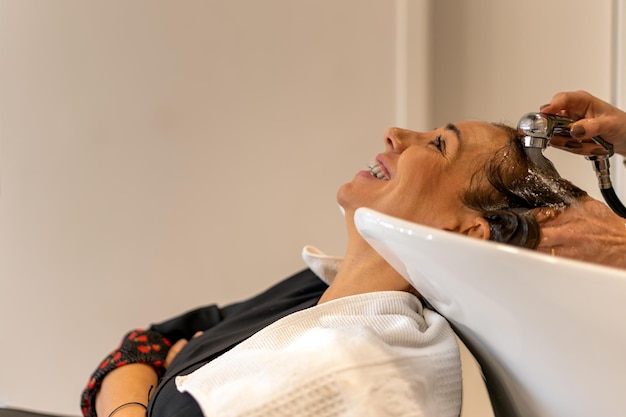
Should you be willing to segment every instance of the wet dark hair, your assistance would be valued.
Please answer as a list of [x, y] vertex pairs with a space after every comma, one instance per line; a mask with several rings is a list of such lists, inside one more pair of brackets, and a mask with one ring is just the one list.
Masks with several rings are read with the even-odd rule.
[[570, 206], [588, 194], [560, 176], [549, 160], [548, 161], [538, 149], [535, 153], [525, 151], [515, 129], [504, 124], [493, 124], [508, 135], [508, 142], [494, 154], [483, 168], [477, 171], [472, 177], [469, 187], [462, 196], [463, 203], [468, 207], [481, 213], [490, 225], [490, 240], [507, 243], [532, 249], [536, 249], [540, 241], [540, 226], [531, 212], [535, 209], [550, 207], [559, 208]]

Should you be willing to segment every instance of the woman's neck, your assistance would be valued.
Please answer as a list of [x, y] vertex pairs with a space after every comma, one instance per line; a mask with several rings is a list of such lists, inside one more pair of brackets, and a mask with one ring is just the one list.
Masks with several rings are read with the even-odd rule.
[[417, 294], [411, 285], [394, 269], [364, 240], [360, 237], [350, 236], [348, 248], [339, 270], [332, 283], [322, 296], [319, 302], [320, 303], [347, 296], [371, 292], [396, 290], [409, 292]]

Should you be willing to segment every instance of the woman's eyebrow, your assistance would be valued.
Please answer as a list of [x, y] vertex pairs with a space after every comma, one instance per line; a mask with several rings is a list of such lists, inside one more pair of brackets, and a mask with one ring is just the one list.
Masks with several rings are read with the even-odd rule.
[[455, 135], [457, 139], [457, 149], [455, 153], [458, 155], [460, 151], [461, 153], [463, 141], [462, 140], [462, 136], [460, 131], [456, 125], [452, 123], [448, 123], [445, 127], [444, 129], [447, 131], [452, 131]]
[[461, 133], [459, 129], [453, 123], [449, 123], [445, 126], [445, 130], [448, 130], [454, 132], [457, 137], [457, 138], [460, 143], [462, 139], [461, 137]]

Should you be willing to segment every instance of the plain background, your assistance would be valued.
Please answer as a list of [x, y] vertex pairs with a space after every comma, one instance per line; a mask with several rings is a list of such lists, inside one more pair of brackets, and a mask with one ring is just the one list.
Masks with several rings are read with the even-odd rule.
[[[516, 123], [523, 113], [534, 111], [560, 90], [585, 89], [608, 101], [624, 100], [624, 46], [615, 41], [626, 23], [621, 0], [394, 0], [248, 0], [166, 1], [0, 0], [0, 404], [78, 415], [79, 394], [93, 368], [129, 328], [142, 327], [210, 302], [224, 303], [242, 299], [303, 268], [299, 250], [308, 243], [340, 256], [345, 242], [342, 217], [335, 202], [335, 190], [383, 150], [383, 131], [392, 124], [425, 131], [447, 122], [471, 119]], [[489, 406], [477, 372], [467, 355], [464, 417], [490, 415]], [[586, 160], [561, 153], [552, 156], [561, 173], [598, 196], [594, 174]], [[618, 162], [615, 175], [619, 180], [623, 166]]]

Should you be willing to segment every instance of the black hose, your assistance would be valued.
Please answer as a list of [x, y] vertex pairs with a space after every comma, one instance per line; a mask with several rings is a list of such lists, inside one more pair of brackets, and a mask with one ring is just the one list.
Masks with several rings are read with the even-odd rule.
[[615, 213], [624, 218], [626, 218], [626, 208], [619, 199], [612, 186], [608, 188], [601, 188], [601, 192], [607, 204]]

